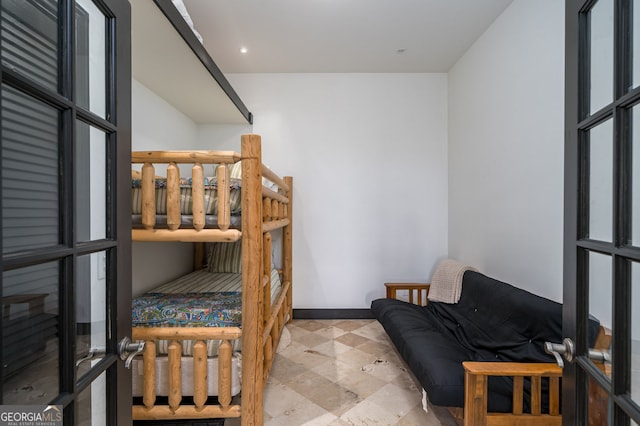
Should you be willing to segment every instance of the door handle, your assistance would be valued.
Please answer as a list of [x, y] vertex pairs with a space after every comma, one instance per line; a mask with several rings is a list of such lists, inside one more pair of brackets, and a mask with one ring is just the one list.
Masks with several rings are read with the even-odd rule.
[[[567, 362], [573, 362], [575, 358], [575, 346], [571, 338], [565, 338], [561, 344], [548, 342], [545, 342], [545, 352], [554, 356], [559, 367], [564, 368], [563, 356]], [[610, 351], [605, 350], [588, 349], [588, 357], [594, 361], [603, 363], [611, 361]]]
[[575, 354], [575, 347], [573, 341], [569, 338], [565, 338], [561, 344], [548, 342], [545, 342], [544, 346], [545, 348], [545, 352], [554, 356], [559, 367], [562, 368], [564, 367], [562, 356], [569, 362], [573, 362]]
[[88, 353], [76, 361], [76, 367], [80, 366], [81, 363], [92, 360], [97, 357], [101, 357], [105, 355], [106, 351], [105, 347], [92, 347], [88, 352]]
[[118, 352], [120, 357], [125, 363], [125, 368], [129, 369], [134, 358], [143, 352], [145, 348], [145, 341], [136, 342], [132, 342], [129, 338], [125, 336], [118, 344]]
[[596, 362], [606, 363], [610, 363], [611, 362], [611, 358], [610, 353], [608, 350], [603, 350], [589, 349], [588, 354], [589, 358]]

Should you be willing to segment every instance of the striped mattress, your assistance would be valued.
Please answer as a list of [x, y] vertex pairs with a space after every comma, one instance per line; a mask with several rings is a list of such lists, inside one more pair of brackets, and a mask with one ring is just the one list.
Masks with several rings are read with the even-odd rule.
[[[210, 272], [206, 269], [202, 269], [183, 276], [172, 281], [154, 288], [150, 293], [204, 293], [227, 292], [242, 292], [242, 274], [232, 273], [220, 273]], [[281, 288], [281, 283], [278, 271], [272, 268], [271, 275], [271, 300], [273, 304]]]

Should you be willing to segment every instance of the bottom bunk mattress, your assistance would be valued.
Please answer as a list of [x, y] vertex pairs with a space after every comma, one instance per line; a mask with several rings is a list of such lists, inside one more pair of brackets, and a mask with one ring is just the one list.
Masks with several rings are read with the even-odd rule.
[[[241, 327], [242, 289], [242, 274], [234, 273], [216, 273], [204, 269], [191, 273], [159, 286], [140, 296], [132, 298], [132, 323], [134, 327]], [[167, 396], [169, 371], [167, 355], [170, 341], [160, 339], [157, 343], [156, 374], [156, 395]], [[183, 396], [193, 396], [193, 340], [183, 340], [182, 345], [181, 372]], [[218, 396], [218, 360], [217, 356], [220, 340], [207, 340], [208, 368], [207, 387], [209, 396]], [[231, 340], [233, 352], [231, 374], [232, 378], [231, 395], [236, 395], [240, 392], [241, 374], [241, 339]], [[142, 359], [138, 358], [132, 362], [133, 396], [142, 396], [144, 383]], [[272, 303], [276, 300], [282, 287], [278, 271], [274, 269], [271, 272], [271, 299]]]
[[[242, 274], [210, 272], [205, 268], [191, 273], [159, 286], [140, 296], [133, 298], [132, 309], [132, 326], [184, 326], [207, 327], [241, 326], [242, 282]], [[273, 305], [280, 292], [281, 283], [278, 271], [274, 268], [271, 272], [271, 301]]]
[[[242, 274], [232, 273], [217, 273], [202, 269], [180, 277], [132, 299], [132, 326], [137, 327], [241, 327], [242, 287]], [[282, 288], [279, 272], [275, 269], [271, 270], [271, 301], [273, 305]], [[216, 340], [208, 340], [207, 345], [208, 356], [216, 356], [220, 342]], [[182, 341], [183, 355], [190, 356], [193, 341]], [[157, 343], [158, 354], [167, 354], [168, 341], [163, 340]], [[241, 339], [231, 341], [234, 352], [241, 350]]]
[[173, 327], [241, 327], [241, 320], [242, 298], [240, 292], [161, 293], [153, 292], [134, 298], [132, 305], [132, 325], [137, 326], [160, 327], [168, 326]]
[[[169, 376], [170, 374], [167, 356], [156, 357], [156, 395], [161, 396], [169, 396]], [[193, 382], [193, 357], [183, 357], [181, 360], [181, 387], [183, 396], [193, 396], [194, 383]], [[140, 359], [135, 359], [132, 363], [132, 393], [134, 397], [138, 397], [143, 396], [144, 383], [143, 368], [143, 361]], [[218, 357], [207, 359], [207, 368], [209, 372], [207, 376], [207, 394], [210, 396], [218, 396]], [[231, 361], [231, 396], [239, 395], [241, 388], [241, 354], [234, 354]]]

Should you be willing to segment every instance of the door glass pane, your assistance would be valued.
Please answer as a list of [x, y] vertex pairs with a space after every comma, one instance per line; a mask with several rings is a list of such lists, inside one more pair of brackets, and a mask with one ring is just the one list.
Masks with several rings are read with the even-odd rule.
[[631, 313], [632, 317], [631, 326], [631, 377], [631, 396], [638, 404], [640, 401], [640, 263], [636, 262], [632, 262], [631, 266], [632, 286], [631, 290], [632, 300]]
[[3, 387], [3, 404], [45, 404], [59, 394], [58, 318], [59, 312], [59, 302], [58, 297], [60, 268], [57, 262], [44, 264], [3, 272], [2, 292], [3, 309], [2, 360], [4, 380]]
[[78, 241], [88, 241], [106, 238], [106, 230], [107, 166], [106, 137], [105, 133], [81, 121], [77, 121], [76, 130], [77, 134], [76, 145], [75, 177], [76, 181], [76, 195], [77, 199], [76, 206], [77, 219], [76, 221]]
[[590, 48], [590, 112], [594, 113], [606, 105], [612, 102], [613, 98], [613, 57], [614, 50], [613, 25], [613, 0], [598, 0], [589, 14], [591, 27]]
[[599, 240], [610, 242], [612, 238], [613, 186], [613, 175], [612, 171], [613, 159], [613, 131], [612, 120], [608, 120], [589, 131], [589, 153], [590, 161], [588, 166], [589, 178], [589, 228], [588, 235], [590, 239]]
[[590, 314], [597, 318], [604, 327], [612, 329], [612, 260], [610, 256], [593, 252], [589, 252], [589, 310]]
[[106, 373], [103, 373], [79, 394], [77, 402], [77, 418], [76, 425], [83, 426], [106, 426], [107, 411], [106, 410]]
[[58, 188], [59, 182], [58, 124], [60, 119], [58, 111], [5, 85], [2, 90], [2, 188], [3, 250], [5, 254], [25, 250], [57, 245], [59, 241], [59, 200]]
[[635, 246], [640, 246], [640, 106], [635, 106], [632, 110], [632, 136], [631, 157], [632, 164], [631, 181], [631, 191], [632, 195], [631, 206], [632, 211], [631, 218], [631, 244]]
[[78, 105], [104, 118], [106, 109], [106, 22], [105, 17], [94, 4], [92, 0], [76, 0], [76, 41], [77, 45], [76, 58], [76, 93]]
[[105, 352], [106, 346], [106, 326], [107, 322], [106, 305], [106, 271], [107, 255], [106, 250], [78, 257], [76, 268], [76, 305], [77, 339], [76, 362], [83, 359], [78, 366], [78, 378], [89, 370], [93, 362], [99, 360]]
[[2, 12], [1, 32], [2, 54], [2, 63], [8, 68], [25, 75], [52, 91], [58, 91], [58, 18], [58, 0], [2, 0], [1, 4]]
[[589, 399], [588, 408], [588, 412], [589, 426], [606, 426], [608, 422], [610, 401], [608, 393], [602, 388], [591, 378], [588, 381], [588, 395]]

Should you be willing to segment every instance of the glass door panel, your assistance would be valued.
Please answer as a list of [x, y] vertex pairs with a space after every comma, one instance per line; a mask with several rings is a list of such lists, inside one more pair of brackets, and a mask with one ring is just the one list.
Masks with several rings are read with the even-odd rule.
[[632, 7], [632, 44], [633, 48], [632, 53], [632, 88], [640, 85], [640, 0], [633, 0]]
[[632, 317], [631, 326], [631, 388], [631, 398], [638, 404], [640, 404], [640, 262], [631, 262], [631, 282], [632, 286], [631, 291], [631, 313]]
[[106, 271], [107, 267], [107, 251], [102, 251], [78, 257], [76, 268], [77, 283], [76, 296], [76, 320], [77, 324], [76, 351], [76, 366], [78, 370], [77, 378], [88, 372], [92, 362], [104, 357], [107, 341], [106, 285], [107, 281]]
[[612, 296], [613, 292], [612, 281], [612, 261], [611, 256], [601, 254], [594, 252], [589, 252], [588, 256], [589, 270], [588, 284], [589, 290], [589, 313], [600, 321], [600, 324], [608, 329], [612, 329]]
[[613, 65], [614, 46], [613, 41], [613, 10], [614, 0], [599, 0], [593, 7], [589, 15], [590, 29], [591, 36], [590, 43], [590, 113], [594, 113], [612, 102], [613, 98], [613, 74], [614, 70]]
[[103, 373], [79, 394], [77, 405], [77, 418], [76, 425], [81, 426], [107, 426], [107, 417], [106, 406], [104, 396], [107, 390], [106, 381], [106, 373]]
[[76, 41], [77, 45], [76, 58], [76, 95], [78, 105], [103, 118], [106, 118], [106, 97], [107, 93], [106, 78], [106, 20], [104, 15], [91, 0], [76, 0]]
[[3, 252], [8, 253], [59, 245], [59, 240], [59, 160], [58, 147], [60, 114], [57, 110], [8, 86], [2, 85], [2, 191], [3, 195], [2, 214]]
[[75, 152], [76, 184], [77, 201], [76, 206], [77, 221], [76, 226], [79, 241], [83, 242], [102, 239], [106, 239], [107, 187], [107, 154], [106, 141], [107, 137], [104, 132], [81, 121], [77, 121], [76, 129], [77, 135]]
[[60, 271], [59, 262], [50, 262], [33, 266], [6, 271], [2, 274], [3, 312], [2, 341], [3, 371], [4, 383], [2, 399], [3, 404], [47, 404], [60, 392], [59, 369], [59, 303], [58, 294]]
[[610, 402], [608, 392], [602, 388], [591, 378], [588, 382], [588, 387], [589, 403], [587, 407], [588, 414], [587, 417], [589, 420], [589, 426], [606, 426], [608, 423]]
[[633, 246], [640, 247], [640, 106], [636, 105], [631, 109], [632, 121], [632, 134], [631, 157], [631, 212], [631, 234], [630, 239]]
[[59, 44], [58, 35], [58, 0], [2, 0], [1, 4], [2, 12], [2, 27], [1, 31], [2, 47], [2, 64], [12, 70], [24, 75], [50, 90], [58, 92], [58, 58], [59, 54], [58, 49]]
[[613, 188], [613, 175], [612, 171], [613, 157], [613, 131], [612, 120], [610, 119], [589, 130], [589, 163], [587, 167], [589, 179], [589, 190], [588, 194], [589, 202], [589, 226], [588, 235], [590, 239], [612, 242]]

